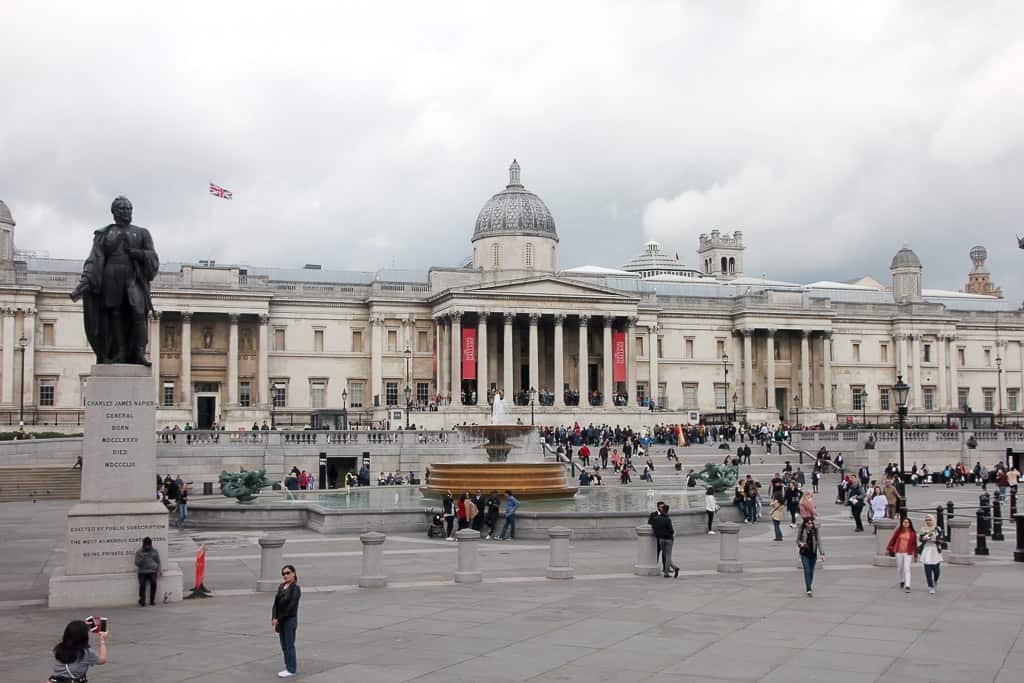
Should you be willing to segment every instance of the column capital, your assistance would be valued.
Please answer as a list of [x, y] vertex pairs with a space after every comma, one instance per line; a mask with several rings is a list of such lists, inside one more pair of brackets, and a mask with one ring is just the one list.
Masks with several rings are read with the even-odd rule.
[[627, 318], [629, 327], [636, 327], [639, 321], [639, 317], [637, 316], [631, 316]]
[[265, 326], [269, 324], [270, 318], [270, 314], [260, 314], [258, 317], [258, 322], [260, 326]]
[[368, 321], [371, 327], [374, 326], [383, 326], [384, 322], [384, 317], [381, 315], [371, 315]]
[[833, 336], [833, 332], [831, 331], [822, 331], [821, 333], [823, 341], [829, 341], [831, 342]]
[[529, 313], [529, 324], [532, 326], [537, 326], [539, 321], [540, 315], [537, 313]]
[[603, 318], [603, 327], [612, 327], [614, 324], [614, 320], [616, 316], [612, 314], [605, 314]]
[[813, 330], [801, 329], [797, 331], [801, 339], [807, 339], [812, 333], [813, 335]]
[[591, 316], [587, 314], [579, 314], [579, 326], [582, 327], [589, 325], [590, 318]]
[[451, 313], [452, 324], [457, 323], [461, 324], [461, 320], [464, 314], [462, 310], [453, 310]]
[[766, 333], [769, 338], [773, 338], [778, 331], [778, 329], [776, 328], [765, 328]]
[[949, 334], [945, 336], [945, 339], [950, 342], [956, 342], [957, 340], [957, 335], [955, 334]]
[[555, 326], [562, 326], [566, 318], [566, 315], [562, 313], [556, 313], [553, 317]]
[[515, 321], [516, 314], [511, 312], [503, 312], [503, 318], [504, 324], [510, 325]]
[[153, 311], [152, 309], [149, 316], [151, 320], [153, 320], [159, 322], [161, 317], [161, 312], [154, 309]]
[[187, 324], [191, 324], [193, 315], [191, 312], [182, 312], [181, 314], [183, 323]]
[[490, 311], [477, 311], [478, 319], [478, 324], [482, 324], [486, 325], [489, 319]]
[[750, 337], [754, 332], [753, 328], [747, 327], [742, 328], [737, 328], [736, 332], [745, 337]]
[[649, 334], [656, 334], [659, 330], [659, 326], [657, 322], [647, 324]]
[[229, 321], [232, 325], [237, 325], [241, 316], [237, 313], [232, 313], [228, 315]]

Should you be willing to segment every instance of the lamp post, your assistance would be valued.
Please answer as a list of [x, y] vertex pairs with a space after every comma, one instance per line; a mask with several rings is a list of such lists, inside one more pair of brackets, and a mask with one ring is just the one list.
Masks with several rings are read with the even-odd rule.
[[342, 418], [343, 420], [343, 430], [348, 431], [347, 406], [347, 399], [348, 393], [346, 388], [343, 388], [342, 394], [343, 402]]
[[910, 387], [903, 380], [902, 375], [898, 375], [896, 384], [892, 388], [898, 408], [899, 448], [900, 467], [899, 478], [896, 485], [901, 497], [903, 508], [900, 510], [905, 509], [905, 486], [904, 482], [905, 464], [904, 437], [904, 425], [907, 414], [907, 396]]
[[734, 392], [732, 396], [733, 408], [733, 421], [736, 421], [736, 410], [738, 398], [738, 394]]
[[20, 380], [21, 389], [19, 419], [19, 427], [24, 428], [24, 415], [25, 389], [24, 385], [25, 377], [25, 357], [27, 348], [29, 341], [27, 337], [23, 335], [19, 338], [18, 342], [21, 349]]
[[274, 428], [276, 426], [275, 417], [275, 410], [276, 398], [275, 391], [276, 385], [271, 381], [270, 388], [270, 396], [271, 400], [270, 404], [271, 424], [271, 428]]
[[861, 395], [862, 411], [862, 423], [865, 428], [867, 427], [866, 416], [866, 406], [868, 399], [868, 394], [866, 391], [862, 391]]
[[793, 426], [797, 428], [799, 427], [799, 404], [800, 398], [798, 395], [794, 395], [793, 399], [793, 403], [795, 418], [794, 424]]
[[723, 394], [725, 399], [726, 420], [728, 420], [728, 366], [729, 359], [728, 354], [723, 353], [721, 360], [724, 374], [724, 390]]
[[998, 424], [1002, 426], [1002, 387], [1001, 372], [1002, 358], [998, 354], [995, 360], [997, 369], [997, 386], [998, 414], [997, 412], [998, 420]]
[[536, 394], [536, 390], [532, 385], [529, 389], [529, 396], [531, 412], [531, 426], [535, 426], [534, 401]]
[[408, 346], [404, 351], [404, 355], [406, 363], [406, 380], [404, 393], [406, 401], [406, 429], [409, 429], [410, 424], [409, 415], [412, 403], [411, 398], [412, 394], [411, 383], [411, 365], [412, 351]]

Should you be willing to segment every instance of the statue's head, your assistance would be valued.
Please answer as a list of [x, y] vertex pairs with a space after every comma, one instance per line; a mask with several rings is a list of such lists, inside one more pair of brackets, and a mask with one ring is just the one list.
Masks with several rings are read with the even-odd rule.
[[130, 223], [132, 219], [132, 205], [128, 198], [122, 195], [120, 195], [113, 200], [111, 207], [111, 211], [116, 222], [126, 224]]

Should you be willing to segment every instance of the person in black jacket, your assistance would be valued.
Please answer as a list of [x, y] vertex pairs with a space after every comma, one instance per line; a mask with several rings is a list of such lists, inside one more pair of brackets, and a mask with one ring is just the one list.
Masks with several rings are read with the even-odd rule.
[[648, 521], [652, 528], [661, 556], [664, 577], [669, 578], [671, 569], [677, 579], [680, 568], [672, 562], [672, 549], [674, 542], [674, 531], [669, 514], [669, 505], [659, 501], [657, 511], [651, 514]]
[[284, 678], [294, 676], [297, 670], [295, 643], [297, 627], [297, 616], [301, 593], [294, 566], [289, 564], [282, 568], [282, 582], [275, 596], [272, 612], [272, 624], [279, 637], [286, 668], [278, 673], [278, 677]]

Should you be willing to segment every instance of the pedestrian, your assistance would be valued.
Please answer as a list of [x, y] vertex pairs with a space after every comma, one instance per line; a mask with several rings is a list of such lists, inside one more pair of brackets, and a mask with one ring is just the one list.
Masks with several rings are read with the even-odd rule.
[[188, 490], [188, 485], [183, 483], [179, 494], [177, 506], [177, 529], [183, 529], [187, 518]]
[[47, 683], [61, 683], [86, 682], [90, 666], [106, 664], [107, 652], [106, 640], [109, 634], [109, 630], [98, 632], [99, 642], [98, 652], [89, 646], [89, 624], [81, 620], [74, 620], [67, 624], [63, 633], [62, 640], [53, 648], [54, 660], [52, 671]]
[[468, 497], [466, 493], [461, 493], [457, 502], [457, 509], [458, 529], [459, 531], [468, 528], [470, 521], [466, 507]]
[[648, 521], [653, 531], [661, 557], [662, 562], [663, 576], [669, 578], [670, 572], [674, 573], [674, 578], [678, 578], [679, 567], [672, 562], [672, 550], [674, 542], [674, 531], [669, 514], [669, 505], [659, 501], [655, 512], [650, 515]]
[[481, 532], [483, 528], [486, 511], [486, 501], [482, 493], [482, 491], [478, 490], [472, 500], [473, 504], [477, 511], [473, 519], [471, 526], [475, 531]]
[[783, 518], [785, 507], [784, 499], [782, 495], [776, 495], [771, 498], [770, 516], [772, 521], [774, 532], [774, 541], [781, 542], [783, 538], [781, 530], [781, 522]]
[[476, 505], [472, 496], [467, 492], [463, 494], [464, 500], [463, 506], [465, 513], [465, 528], [470, 528], [479, 514], [479, 509]]
[[500, 537], [500, 540], [506, 540], [506, 536], [511, 540], [515, 540], [515, 527], [516, 513], [520, 506], [519, 501], [515, 498], [510, 490], [505, 490], [506, 497], [505, 506], [505, 519]]
[[136, 551], [134, 561], [137, 569], [139, 589], [139, 598], [138, 603], [141, 608], [145, 606], [145, 599], [146, 587], [149, 587], [149, 605], [154, 607], [157, 584], [157, 577], [162, 575], [161, 562], [158, 550], [153, 547], [151, 537], [143, 537], [142, 547]]
[[861, 516], [865, 504], [865, 495], [859, 479], [851, 482], [851, 488], [848, 496], [848, 500], [855, 523], [855, 532], [864, 532]]
[[720, 510], [720, 506], [714, 496], [713, 488], [707, 487], [705, 494], [705, 508], [707, 520], [707, 534], [712, 535], [716, 534], [712, 527], [715, 514]]
[[453, 534], [454, 530], [455, 510], [454, 498], [452, 492], [449, 490], [442, 499], [442, 515], [445, 519], [446, 531], [446, 540], [451, 541], [455, 540]]
[[786, 504], [786, 508], [790, 515], [791, 521], [790, 528], [797, 528], [796, 517], [799, 513], [800, 509], [800, 501], [802, 493], [798, 487], [796, 482], [790, 481], [785, 491], [784, 496]]
[[820, 477], [820, 469], [816, 467], [812, 472], [812, 478], [811, 476], [812, 485], [812, 489], [814, 493], [819, 493]]
[[803, 519], [814, 518], [816, 517], [816, 511], [814, 503], [814, 496], [813, 492], [804, 492], [800, 500], [799, 509], [800, 514]]
[[889, 555], [895, 557], [897, 570], [900, 581], [900, 587], [907, 593], [911, 593], [911, 563], [918, 559], [918, 540], [912, 522], [908, 516], [901, 520], [900, 524], [894, 531], [887, 545], [887, 551]]
[[272, 609], [272, 624], [279, 637], [285, 666], [284, 670], [277, 673], [278, 677], [284, 678], [294, 676], [297, 671], [296, 651], [295, 644], [297, 628], [297, 619], [299, 604], [301, 597], [301, 590], [298, 584], [296, 571], [293, 565], [289, 564], [282, 567], [282, 581], [276, 593]]
[[875, 525], [875, 529], [874, 533], [877, 534], [877, 521], [887, 517], [888, 503], [888, 499], [882, 492], [881, 487], [875, 486], [871, 499], [871, 517], [872, 521]]
[[816, 563], [819, 558], [824, 562], [825, 556], [818, 531], [813, 517], [808, 517], [803, 520], [797, 539], [801, 562], [803, 569], [807, 597], [813, 597], [812, 586]]
[[934, 515], [928, 514], [925, 518], [924, 524], [918, 537], [920, 558], [924, 568], [925, 577], [929, 590], [929, 594], [935, 594], [940, 573], [940, 567], [942, 560], [941, 550], [945, 544], [945, 539], [941, 528], [937, 527]]
[[491, 540], [496, 534], [496, 526], [499, 515], [500, 501], [497, 491], [492, 491], [489, 495], [486, 502], [486, 511], [484, 521], [488, 528], [486, 539]]

